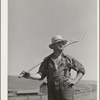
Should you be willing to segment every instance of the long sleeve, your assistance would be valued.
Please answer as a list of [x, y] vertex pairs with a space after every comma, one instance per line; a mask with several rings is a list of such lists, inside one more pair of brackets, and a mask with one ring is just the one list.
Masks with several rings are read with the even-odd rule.
[[41, 80], [45, 78], [47, 75], [47, 69], [48, 65], [47, 62], [48, 64], [48, 59], [45, 59], [41, 64], [38, 72], [41, 76]]
[[67, 59], [68, 59], [70, 64], [70, 68], [76, 71], [77, 71], [77, 73], [81, 72], [84, 76], [85, 72], [85, 69], [81, 63], [74, 58], [68, 55], [66, 55]]
[[78, 74], [80, 72], [83, 73], [83, 76], [85, 74], [85, 70], [82, 64], [77, 61], [76, 59], [72, 58], [72, 70], [73, 68], [76, 72], [77, 71]]

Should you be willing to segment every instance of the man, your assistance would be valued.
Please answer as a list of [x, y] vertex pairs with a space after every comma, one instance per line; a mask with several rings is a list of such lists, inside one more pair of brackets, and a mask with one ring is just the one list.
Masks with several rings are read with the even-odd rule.
[[[34, 75], [28, 74], [30, 73], [25, 72], [23, 76], [25, 78], [33, 79], [37, 80], [41, 80], [45, 78], [46, 76], [47, 78], [48, 95], [48, 100], [74, 100], [74, 92], [73, 85], [74, 85], [81, 79], [85, 72], [84, 67], [75, 59], [69, 56], [64, 54], [63, 51], [65, 47], [66, 43], [67, 45], [67, 40], [63, 40], [63, 38], [59, 35], [55, 35], [57, 36], [54, 36], [51, 40], [52, 43], [49, 46], [51, 50], [52, 48], [53, 52], [53, 53], [44, 59], [44, 60], [41, 64], [38, 72]], [[76, 77], [73, 80], [71, 77], [71, 69], [73, 69], [78, 72], [77, 73]]]

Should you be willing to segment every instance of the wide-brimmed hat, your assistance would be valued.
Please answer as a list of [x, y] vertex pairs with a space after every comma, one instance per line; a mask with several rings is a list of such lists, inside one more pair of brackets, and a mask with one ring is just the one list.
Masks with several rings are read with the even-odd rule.
[[64, 46], [67, 42], [67, 40], [65, 40], [61, 37], [63, 36], [57, 35], [51, 38], [51, 45], [50, 43], [49, 48], [53, 49], [53, 45], [58, 42], [63, 42]]

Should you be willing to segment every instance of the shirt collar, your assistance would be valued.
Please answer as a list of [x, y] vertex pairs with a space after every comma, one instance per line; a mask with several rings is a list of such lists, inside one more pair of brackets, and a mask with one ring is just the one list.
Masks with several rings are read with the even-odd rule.
[[[66, 55], [62, 52], [61, 56], [65, 58], [66, 58]], [[53, 53], [48, 57], [52, 58]]]

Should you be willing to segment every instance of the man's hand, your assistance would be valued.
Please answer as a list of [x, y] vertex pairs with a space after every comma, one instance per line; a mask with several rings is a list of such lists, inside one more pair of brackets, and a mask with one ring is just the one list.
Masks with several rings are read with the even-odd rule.
[[74, 79], [71, 78], [67, 80], [66, 85], [71, 86], [75, 85], [76, 83]]
[[23, 76], [21, 77], [28, 78], [30, 77], [30, 73], [23, 71], [22, 75], [23, 73]]
[[66, 83], [68, 84], [66, 85], [72, 86], [79, 82], [80, 78], [81, 79], [83, 75], [83, 73], [79, 72], [81, 73], [78, 73], [74, 79], [70, 78], [71, 79], [68, 79]]

